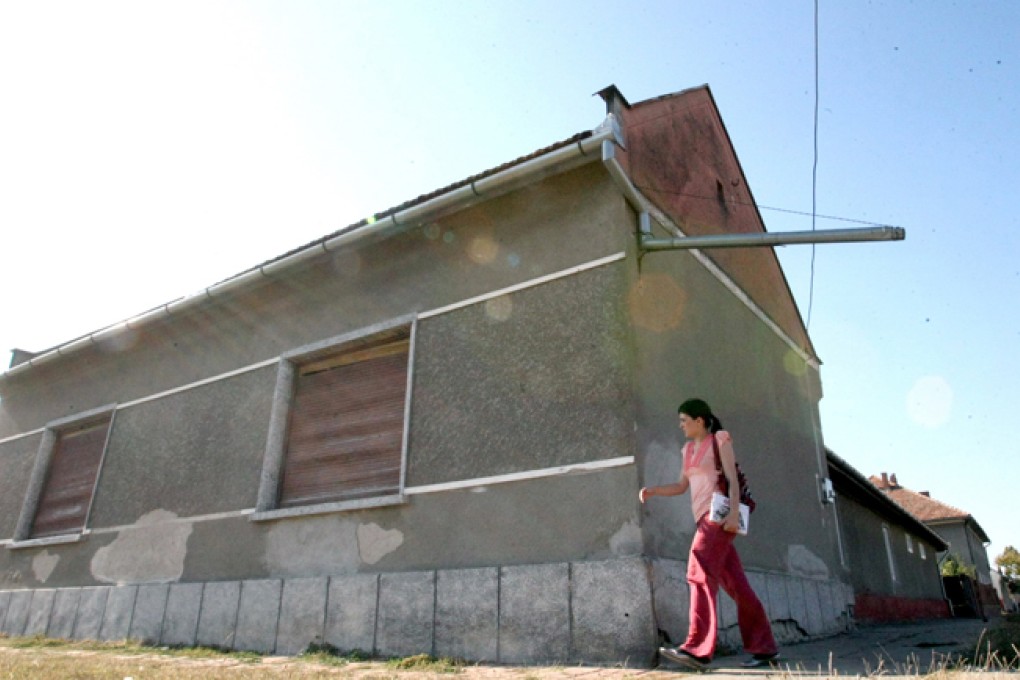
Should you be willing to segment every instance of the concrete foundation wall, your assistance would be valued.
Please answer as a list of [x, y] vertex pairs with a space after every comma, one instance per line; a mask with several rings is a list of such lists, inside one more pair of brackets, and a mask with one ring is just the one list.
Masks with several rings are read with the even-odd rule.
[[608, 561], [538, 564], [462, 570], [446, 570], [304, 578], [0, 591], [0, 632], [12, 636], [38, 634], [71, 639], [137, 639], [151, 644], [195, 645], [289, 655], [299, 654], [312, 643], [385, 657], [421, 654], [506, 663], [621, 663], [645, 667], [653, 662], [657, 644], [647, 567], [640, 557]]
[[[793, 576], [783, 573], [747, 569], [749, 582], [765, 608], [778, 643], [783, 644], [847, 632], [852, 625], [853, 590], [849, 585], [835, 579], [814, 579]], [[687, 565], [686, 561], [667, 559], [656, 559], [651, 561], [652, 569], [653, 599], [660, 632], [673, 644], [681, 644], [686, 638], [688, 627], [689, 591], [685, 576]], [[718, 602], [720, 647], [735, 650], [741, 649], [740, 631], [737, 625], [736, 608], [732, 600], [720, 591]]]
[[[383, 657], [421, 654], [511, 664], [578, 663], [652, 665], [661, 640], [680, 643], [687, 634], [689, 601], [684, 561], [630, 558], [599, 561], [322, 577], [0, 591], [0, 632], [12, 636], [39, 634], [57, 638], [114, 640], [128, 638], [152, 644], [198, 645], [294, 656], [314, 643]], [[767, 611], [777, 640], [782, 644], [848, 631], [853, 594], [847, 584], [751, 570], [747, 574]], [[720, 594], [720, 648], [740, 649], [740, 638], [733, 602]]]

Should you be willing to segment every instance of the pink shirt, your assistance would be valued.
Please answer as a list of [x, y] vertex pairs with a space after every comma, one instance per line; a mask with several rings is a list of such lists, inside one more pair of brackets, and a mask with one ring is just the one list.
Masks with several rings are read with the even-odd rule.
[[[689, 481], [693, 515], [697, 522], [710, 509], [712, 495], [716, 488], [718, 477], [711, 437], [706, 437], [699, 443], [692, 441], [687, 442], [683, 449], [683, 465], [684, 473]], [[714, 435], [719, 446], [731, 441], [730, 434], [722, 429]]]

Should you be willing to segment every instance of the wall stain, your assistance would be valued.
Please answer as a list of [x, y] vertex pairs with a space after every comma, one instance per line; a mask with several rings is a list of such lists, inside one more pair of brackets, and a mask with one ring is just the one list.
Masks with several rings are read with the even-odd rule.
[[374, 523], [360, 525], [357, 530], [359, 551], [362, 561], [368, 564], [375, 564], [384, 557], [398, 549], [404, 541], [404, 536], [402, 532], [396, 529], [386, 530]]
[[829, 569], [825, 562], [819, 557], [814, 554], [804, 545], [795, 544], [788, 547], [787, 566], [790, 574], [815, 579], [820, 578], [829, 579]]
[[96, 580], [121, 585], [129, 583], [164, 583], [178, 581], [183, 574], [188, 540], [193, 530], [192, 522], [180, 521], [175, 513], [164, 510], [155, 510], [141, 516], [134, 525], [121, 531], [113, 542], [97, 551], [91, 562], [91, 573]]
[[264, 557], [266, 565], [273, 576], [303, 576], [324, 574], [355, 573], [361, 563], [357, 548], [356, 524], [352, 521], [331, 516], [304, 517], [297, 521], [283, 521], [274, 523], [266, 534], [266, 549]]
[[34, 576], [39, 582], [44, 583], [48, 580], [60, 560], [59, 556], [55, 554], [51, 554], [47, 549], [33, 557], [32, 564], [32, 568]]

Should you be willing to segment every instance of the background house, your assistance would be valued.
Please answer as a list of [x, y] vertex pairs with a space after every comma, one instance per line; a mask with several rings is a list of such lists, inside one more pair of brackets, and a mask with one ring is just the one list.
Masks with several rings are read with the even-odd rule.
[[854, 592], [854, 618], [861, 621], [895, 621], [949, 617], [951, 612], [942, 587], [938, 556], [948, 548], [946, 541], [878, 488], [845, 460], [831, 451], [827, 451], [829, 471], [836, 496], [842, 565]]
[[[295, 653], [313, 641], [385, 655], [425, 653], [508, 662], [569, 661], [651, 663], [660, 637], [677, 640], [687, 628], [686, 554], [696, 526], [686, 497], [640, 506], [638, 488], [675, 479], [681, 462], [675, 405], [697, 395], [714, 404], [733, 437], [759, 502], [750, 536], [739, 543], [751, 579], [783, 641], [835, 633], [848, 627], [854, 596], [840, 559], [836, 509], [823, 490], [829, 469], [819, 425], [820, 366], [772, 249], [646, 253], [637, 246], [640, 230], [666, 236], [765, 231], [710, 91], [702, 87], [632, 105], [613, 87], [603, 91], [608, 118], [597, 127], [316, 240], [200, 292], [44, 352], [20, 353], [0, 382], [0, 630], [9, 634], [120, 638]], [[719, 626], [735, 640], [735, 611], [726, 599]]]
[[900, 485], [895, 474], [883, 473], [879, 476], [871, 476], [869, 480], [906, 510], [936, 531], [946, 540], [947, 548], [940, 556], [941, 561], [951, 554], [975, 571], [975, 592], [981, 611], [975, 612], [982, 616], [994, 615], [998, 613], [1000, 606], [998, 597], [992, 584], [991, 569], [985, 547], [991, 541], [975, 518], [969, 513], [933, 498], [927, 491], [916, 492]]

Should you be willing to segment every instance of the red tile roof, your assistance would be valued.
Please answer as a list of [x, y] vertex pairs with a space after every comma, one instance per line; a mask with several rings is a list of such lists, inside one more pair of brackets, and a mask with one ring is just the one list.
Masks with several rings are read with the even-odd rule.
[[966, 511], [930, 497], [927, 493], [920, 493], [906, 488], [891, 480], [885, 480], [877, 476], [870, 476], [869, 481], [884, 492], [903, 508], [922, 521], [928, 523], [941, 523], [951, 520], [958, 520], [964, 523], [971, 520], [978, 534], [987, 540], [983, 530], [971, 514]]

